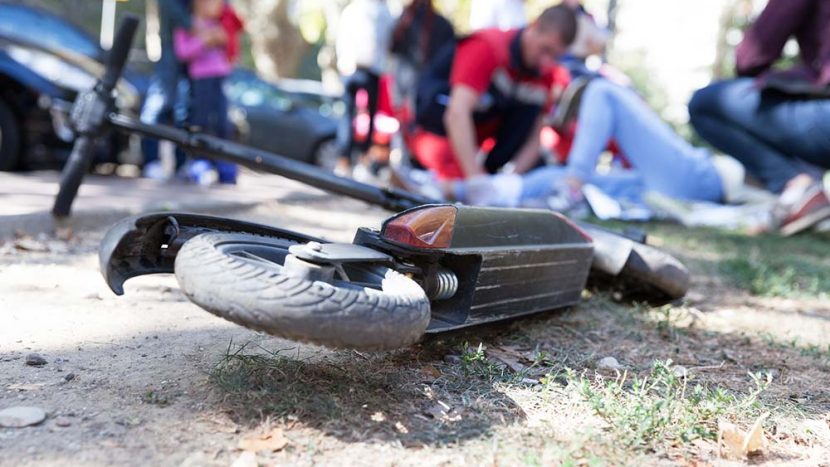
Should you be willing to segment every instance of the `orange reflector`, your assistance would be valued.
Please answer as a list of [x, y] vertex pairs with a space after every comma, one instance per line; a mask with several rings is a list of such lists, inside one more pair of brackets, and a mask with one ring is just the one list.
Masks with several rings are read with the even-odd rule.
[[380, 236], [386, 240], [418, 248], [449, 248], [452, 239], [457, 210], [452, 206], [433, 206], [420, 209], [403, 214], [389, 221], [385, 224]]

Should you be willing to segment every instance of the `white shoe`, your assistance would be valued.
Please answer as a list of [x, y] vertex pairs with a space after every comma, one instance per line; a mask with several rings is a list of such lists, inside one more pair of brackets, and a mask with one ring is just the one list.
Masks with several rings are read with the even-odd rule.
[[149, 179], [156, 180], [167, 180], [168, 176], [160, 160], [154, 160], [154, 161], [147, 163], [142, 170], [142, 176]]
[[745, 169], [741, 163], [732, 157], [723, 155], [717, 155], [712, 158], [712, 162], [721, 179], [723, 195], [723, 201], [726, 203], [733, 203], [738, 201], [744, 185], [745, 175]]

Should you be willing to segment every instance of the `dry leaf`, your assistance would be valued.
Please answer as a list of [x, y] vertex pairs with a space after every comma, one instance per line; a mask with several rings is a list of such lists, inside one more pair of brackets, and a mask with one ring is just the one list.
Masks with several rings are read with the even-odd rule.
[[522, 372], [525, 368], [525, 366], [519, 362], [519, 359], [507, 352], [503, 350], [499, 349], [487, 349], [486, 351], [487, 355], [503, 363], [515, 372]]
[[378, 422], [382, 422], [386, 420], [386, 419], [385, 415], [381, 412], [376, 412], [370, 417], [372, 421]]
[[437, 420], [453, 422], [461, 420], [461, 413], [457, 410], [446, 404], [438, 400], [437, 403], [425, 410], [426, 414]]
[[405, 425], [404, 425], [400, 422], [396, 422], [395, 425], [396, 430], [401, 433], [403, 434], [407, 434], [410, 432], [409, 431]]
[[[734, 424], [727, 422], [719, 422], [718, 439], [719, 455], [724, 458], [739, 458], [743, 456], [742, 452], [744, 436], [743, 432]], [[724, 453], [724, 447], [726, 448]]]
[[217, 425], [217, 432], [232, 434], [239, 433], [239, 428], [236, 424], [231, 421], [212, 417], [205, 416], [200, 419], [211, 423]]
[[265, 450], [274, 452], [282, 449], [288, 444], [288, 440], [284, 435], [281, 429], [276, 428], [267, 433], [253, 438], [241, 439], [238, 444], [238, 449], [245, 451], [251, 451], [256, 452]]
[[759, 451], [766, 447], [766, 439], [763, 428], [763, 423], [770, 414], [768, 411], [760, 416], [758, 418], [744, 440], [743, 449], [745, 455]]
[[44, 243], [27, 237], [19, 239], [14, 242], [14, 246], [19, 250], [27, 251], [32, 252], [48, 252], [49, 250], [46, 244]]
[[[767, 412], [758, 417], [749, 432], [745, 432], [739, 429], [736, 425], [726, 422], [719, 422], [718, 444], [721, 457], [737, 459], [746, 457], [750, 454], [759, 452], [766, 447], [766, 439], [763, 429], [763, 424], [765, 420], [771, 413]], [[722, 450], [725, 445], [726, 453]]]
[[421, 368], [421, 372], [433, 378], [438, 378], [441, 376], [441, 372], [435, 367], [432, 365], [425, 365], [425, 366]]

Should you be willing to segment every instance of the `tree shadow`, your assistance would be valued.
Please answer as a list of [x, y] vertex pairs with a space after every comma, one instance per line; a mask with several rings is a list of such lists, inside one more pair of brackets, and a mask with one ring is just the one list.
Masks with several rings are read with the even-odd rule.
[[462, 360], [458, 367], [444, 362], [443, 355], [458, 349], [454, 343], [434, 342], [407, 350], [383, 354], [364, 354], [344, 351], [327, 354], [320, 358], [305, 359], [279, 352], [251, 352], [243, 348], [231, 348], [211, 373], [210, 380], [221, 393], [223, 408], [241, 425], [253, 426], [265, 419], [292, 420], [346, 442], [397, 442], [406, 447], [438, 446], [487, 436], [494, 427], [508, 425], [524, 418], [524, 412], [511, 398], [498, 390], [497, 382], [513, 378], [508, 372], [493, 368], [491, 373], [482, 370], [478, 362], [466, 365]]

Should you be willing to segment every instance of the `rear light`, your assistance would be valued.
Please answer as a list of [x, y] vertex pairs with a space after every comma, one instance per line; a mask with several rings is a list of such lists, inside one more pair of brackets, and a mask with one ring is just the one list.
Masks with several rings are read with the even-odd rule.
[[385, 240], [417, 248], [432, 249], [449, 248], [452, 240], [457, 210], [454, 206], [428, 206], [407, 212], [386, 222], [381, 232], [381, 237]]

